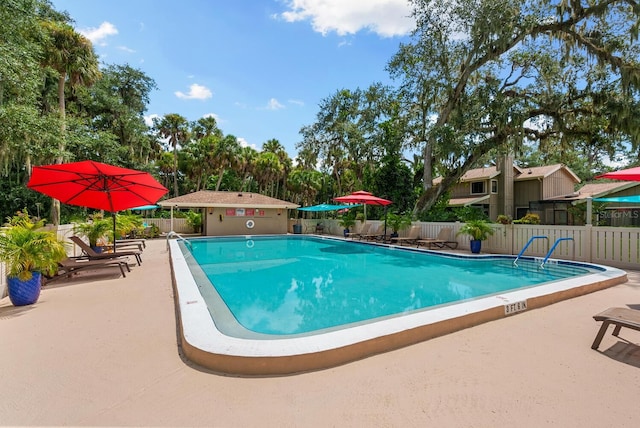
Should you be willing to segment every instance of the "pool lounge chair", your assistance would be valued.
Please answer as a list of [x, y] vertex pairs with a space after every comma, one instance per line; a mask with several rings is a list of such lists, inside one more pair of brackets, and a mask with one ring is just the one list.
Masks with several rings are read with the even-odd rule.
[[362, 239], [363, 235], [364, 235], [368, 234], [371, 224], [369, 223], [365, 223], [362, 228], [360, 232], [347, 233], [346, 238], [347, 238], [356, 239], [354, 238]]
[[439, 232], [436, 238], [418, 239], [416, 243], [419, 248], [422, 244], [430, 249], [436, 248], [441, 249], [449, 248], [447, 249], [456, 249], [459, 243], [451, 238], [453, 229], [449, 227], [443, 227]]
[[384, 223], [381, 223], [376, 231], [376, 232], [368, 234], [362, 234], [361, 239], [367, 240], [369, 241], [384, 240], [385, 237], [384, 232], [385, 231], [385, 227]]
[[408, 244], [416, 244], [420, 238], [421, 226], [412, 226], [408, 234], [408, 236], [404, 237], [394, 237], [390, 239], [391, 243], [392, 244], [396, 243], [401, 245]]
[[142, 261], [140, 251], [119, 251], [116, 247], [116, 252], [97, 253], [86, 243], [78, 236], [71, 236], [70, 238], [75, 244], [79, 246], [88, 259], [95, 260], [116, 259], [123, 256], [134, 256], [136, 259], [138, 265], [141, 265]]
[[[123, 242], [117, 241], [115, 246], [117, 251], [124, 250], [134, 250], [136, 249], [141, 252], [144, 250], [145, 246], [144, 242]], [[104, 250], [113, 251], [114, 244], [108, 244], [99, 246]]]
[[123, 239], [118, 239], [115, 241], [117, 245], [122, 244], [141, 244], [143, 248], [146, 248], [146, 239], [144, 238], [127, 238]]
[[126, 278], [125, 269], [130, 272], [127, 258], [96, 260], [92, 260], [80, 257], [80, 258], [71, 257], [58, 262], [58, 271], [53, 277], [46, 277], [46, 282], [49, 283], [64, 277], [70, 278], [74, 274], [80, 271], [87, 270], [94, 270], [108, 268], [118, 267], [122, 276]]
[[638, 310], [627, 308], [610, 308], [592, 317], [597, 321], [602, 321], [602, 324], [591, 347], [592, 349], [597, 350], [610, 324], [615, 325], [612, 335], [618, 337], [618, 336], [622, 327], [629, 328], [640, 331], [640, 310]]

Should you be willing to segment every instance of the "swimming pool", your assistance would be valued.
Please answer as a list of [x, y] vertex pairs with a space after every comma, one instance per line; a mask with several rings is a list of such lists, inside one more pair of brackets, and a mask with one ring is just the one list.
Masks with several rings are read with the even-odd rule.
[[234, 237], [187, 240], [189, 249], [175, 241], [170, 241], [184, 349], [187, 357], [205, 366], [222, 372], [253, 375], [293, 373], [331, 366], [420, 341], [473, 325], [623, 282], [627, 274], [616, 269], [570, 262], [551, 263], [541, 270], [533, 259], [521, 260], [519, 269], [513, 266], [513, 256], [438, 256], [428, 251], [367, 244], [331, 238], [292, 235], [281, 237]]

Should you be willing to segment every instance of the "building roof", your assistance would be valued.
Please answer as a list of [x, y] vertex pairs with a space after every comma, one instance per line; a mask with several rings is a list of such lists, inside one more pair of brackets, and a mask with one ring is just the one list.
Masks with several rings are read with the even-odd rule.
[[298, 208], [299, 205], [263, 195], [249, 192], [210, 191], [204, 190], [157, 202], [159, 206], [167, 208], [171, 207], [186, 208], [221, 207], [256, 208], [270, 208], [291, 209]]
[[588, 197], [595, 198], [599, 198], [640, 185], [640, 182], [620, 181], [614, 182], [601, 182], [587, 183], [575, 192], [571, 194], [552, 198], [549, 200], [564, 200], [584, 202]]
[[[501, 173], [496, 166], [487, 167], [472, 169], [468, 171], [460, 178], [458, 182], [464, 182], [484, 180], [493, 178], [497, 176]], [[436, 184], [443, 180], [441, 176], [440, 177], [436, 177], [433, 181], [434, 184]]]
[[581, 181], [579, 177], [569, 169], [566, 165], [562, 164], [555, 164], [553, 165], [524, 168], [522, 170], [522, 174], [515, 177], [515, 181], [521, 181], [541, 178], [545, 178], [558, 171], [564, 169], [567, 174], [577, 183]]
[[[515, 165], [513, 166], [515, 175], [514, 179], [517, 181], [521, 181], [541, 178], [545, 178], [562, 169], [577, 183], [581, 181], [578, 176], [573, 173], [565, 164], [555, 164], [553, 165], [524, 168], [520, 168]], [[490, 166], [488, 167], [476, 168], [468, 171], [459, 179], [458, 183], [491, 179], [492, 179], [500, 175], [501, 171], [495, 166]], [[432, 181], [436, 184], [442, 181], [442, 177], [437, 177]]]
[[468, 197], [460, 198], [454, 198], [450, 199], [448, 205], [451, 206], [467, 206], [481, 202], [489, 199], [491, 195], [483, 195], [481, 196]]

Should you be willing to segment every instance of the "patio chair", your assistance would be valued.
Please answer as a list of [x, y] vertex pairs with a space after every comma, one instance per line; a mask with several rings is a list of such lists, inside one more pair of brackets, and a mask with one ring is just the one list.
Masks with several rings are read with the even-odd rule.
[[49, 283], [64, 277], [70, 278], [74, 274], [80, 271], [87, 270], [94, 270], [108, 268], [118, 267], [123, 277], [126, 277], [125, 268], [129, 273], [130, 271], [127, 258], [96, 260], [92, 260], [85, 258], [71, 257], [58, 262], [59, 270], [54, 276], [46, 277], [46, 282]]
[[362, 239], [362, 236], [368, 234], [371, 224], [369, 223], [365, 223], [362, 228], [360, 232], [353, 232], [346, 234], [346, 238], [350, 238], [353, 239], [357, 238]]
[[375, 233], [369, 234], [363, 234], [361, 238], [369, 241], [384, 240], [386, 237], [384, 233], [385, 233], [385, 227], [384, 223], [381, 223]]
[[125, 238], [123, 239], [116, 239], [116, 243], [119, 247], [119, 244], [133, 244], [133, 243], [137, 244], [141, 244], [143, 248], [146, 248], [146, 239], [144, 238]]
[[416, 240], [417, 247], [423, 245], [428, 247], [428, 249], [435, 249], [433, 248], [444, 249], [446, 248], [451, 249], [456, 249], [458, 245], [458, 242], [451, 239], [453, 230], [451, 227], [443, 227], [439, 232], [436, 238], [432, 238], [420, 239]]
[[[145, 249], [145, 243], [141, 242], [137, 242], [134, 240], [117, 240], [115, 245], [116, 251], [125, 250], [131, 250], [136, 249], [141, 252]], [[99, 245], [100, 247], [108, 251], [113, 251], [114, 244]]]
[[119, 258], [123, 256], [134, 256], [136, 259], [138, 265], [141, 265], [142, 261], [140, 251], [118, 251], [116, 246], [116, 251], [114, 252], [98, 253], [86, 243], [78, 236], [71, 236], [70, 239], [77, 245], [78, 245], [89, 260], [96, 260], [115, 259]]
[[640, 331], [640, 310], [638, 310], [627, 308], [610, 308], [592, 317], [597, 321], [601, 321], [603, 322], [591, 347], [592, 349], [597, 350], [609, 325], [613, 324], [615, 327], [612, 333], [617, 338], [622, 327], [625, 327]]
[[416, 244], [420, 238], [421, 226], [412, 226], [408, 234], [408, 236], [404, 237], [392, 237], [390, 240], [392, 244], [397, 243], [401, 245], [408, 244]]

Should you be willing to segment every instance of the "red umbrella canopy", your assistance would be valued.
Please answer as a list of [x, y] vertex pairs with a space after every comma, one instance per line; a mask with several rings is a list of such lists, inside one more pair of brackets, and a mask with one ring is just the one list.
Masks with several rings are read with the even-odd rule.
[[594, 177], [597, 178], [604, 178], [620, 180], [633, 181], [640, 181], [640, 166], [632, 168], [610, 172]]
[[38, 166], [34, 167], [27, 187], [59, 200], [63, 203], [114, 212], [144, 205], [154, 204], [169, 190], [156, 181], [149, 173], [115, 166], [92, 161], [81, 161], [72, 163]]
[[392, 203], [392, 201], [374, 196], [374, 195], [369, 192], [363, 191], [357, 191], [347, 195], [343, 196], [334, 198], [334, 200], [339, 202], [346, 203], [358, 203], [372, 205], [380, 205], [384, 206], [388, 205]]

